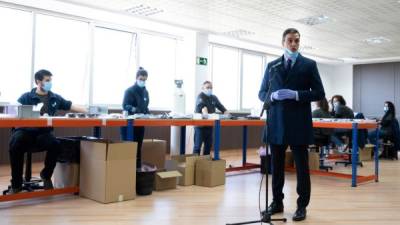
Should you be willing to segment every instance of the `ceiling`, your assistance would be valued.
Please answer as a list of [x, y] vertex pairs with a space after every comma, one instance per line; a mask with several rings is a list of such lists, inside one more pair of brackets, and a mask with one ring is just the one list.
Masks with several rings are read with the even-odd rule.
[[[327, 59], [353, 58], [359, 60], [366, 60], [370, 59], [400, 57], [400, 0], [383, 0], [379, 1], [373, 0], [111, 0], [65, 0], [65, 2], [88, 6], [140, 17], [201, 31], [217, 34], [232, 36], [239, 39], [267, 45], [281, 47], [281, 34], [285, 28], [294, 27], [300, 30], [302, 51], [309, 54]], [[323, 23], [310, 26], [297, 21], [309, 17], [322, 15], [329, 18]], [[385, 41], [379, 44], [367, 43], [366, 38], [382, 37]], [[136, 12], [128, 12], [127, 9], [136, 9]]]

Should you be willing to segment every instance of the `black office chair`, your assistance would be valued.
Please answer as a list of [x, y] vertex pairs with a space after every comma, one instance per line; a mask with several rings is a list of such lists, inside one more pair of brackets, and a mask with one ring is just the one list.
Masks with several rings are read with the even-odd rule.
[[[33, 148], [26, 152], [25, 167], [25, 173], [22, 188], [23, 191], [31, 192], [35, 190], [45, 189], [44, 188], [42, 184], [41, 186], [42, 180], [42, 179], [34, 177], [32, 177], [32, 153], [35, 152], [39, 152], [39, 150], [35, 148]], [[10, 184], [7, 189], [3, 191], [3, 195], [5, 195], [10, 192], [11, 188]]]
[[320, 170], [326, 170], [328, 173], [328, 171], [333, 169], [333, 167], [324, 165], [324, 161], [326, 160], [326, 154], [328, 154], [324, 151], [327, 150], [329, 151], [330, 139], [330, 135], [316, 134], [314, 132], [314, 138], [316, 147], [320, 154], [320, 167], [319, 165]]
[[394, 140], [395, 139], [391, 136], [387, 136], [389, 137], [384, 137], [382, 142], [383, 150], [382, 154], [381, 154], [380, 158], [393, 159], [391, 160], [395, 159], [398, 160], [398, 154]]

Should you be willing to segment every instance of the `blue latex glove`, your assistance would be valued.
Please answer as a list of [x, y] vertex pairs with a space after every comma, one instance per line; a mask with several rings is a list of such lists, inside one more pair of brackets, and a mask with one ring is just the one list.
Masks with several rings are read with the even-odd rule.
[[274, 100], [280, 100], [293, 99], [295, 100], [297, 95], [297, 91], [295, 91], [288, 89], [281, 89], [276, 91], [271, 94], [271, 98]]

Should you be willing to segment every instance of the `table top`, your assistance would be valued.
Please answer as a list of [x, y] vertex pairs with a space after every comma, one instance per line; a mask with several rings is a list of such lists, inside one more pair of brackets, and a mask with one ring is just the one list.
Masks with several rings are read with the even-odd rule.
[[[125, 126], [127, 125], [127, 119], [99, 118], [73, 118], [59, 117], [37, 118], [16, 118], [2, 117], [0, 120], [0, 127], [6, 128], [9, 127], [80, 127]], [[204, 120], [182, 119], [137, 119], [133, 121], [134, 126], [215, 126], [215, 120]], [[352, 121], [346, 120], [324, 121], [313, 121], [313, 127], [320, 128], [343, 128], [352, 129], [353, 124], [357, 124], [358, 129], [374, 129], [378, 126], [377, 122], [370, 120], [362, 120]], [[239, 120], [220, 120], [220, 126], [265, 126], [265, 120], [251, 120], [241, 119]]]

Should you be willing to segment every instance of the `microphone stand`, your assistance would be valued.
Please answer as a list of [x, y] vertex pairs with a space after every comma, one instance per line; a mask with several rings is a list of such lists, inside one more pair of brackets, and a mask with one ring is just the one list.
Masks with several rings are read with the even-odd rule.
[[[266, 208], [265, 213], [261, 213], [260, 218], [261, 219], [250, 221], [248, 221], [236, 223], [229, 223], [225, 225], [240, 225], [258, 223], [267, 223], [271, 225], [273, 225], [272, 221], [280, 221], [285, 222], [288, 220], [285, 218], [271, 218], [271, 216], [268, 212], [268, 189], [269, 185], [268, 182], [269, 178], [268, 173], [269, 164], [268, 160], [266, 160], [265, 167], [266, 174], [265, 195], [266, 196], [265, 200], [265, 204]], [[271, 102], [270, 98], [271, 92], [271, 82], [273, 79], [272, 77], [269, 81], [268, 86], [268, 91], [266, 95], [266, 99], [264, 101], [263, 108], [260, 114], [260, 119], [263, 115], [264, 111], [268, 111], [270, 108]], [[269, 154], [268, 147], [267, 145], [267, 155]], [[275, 67], [278, 65], [276, 63]]]

